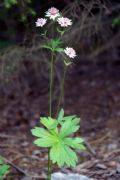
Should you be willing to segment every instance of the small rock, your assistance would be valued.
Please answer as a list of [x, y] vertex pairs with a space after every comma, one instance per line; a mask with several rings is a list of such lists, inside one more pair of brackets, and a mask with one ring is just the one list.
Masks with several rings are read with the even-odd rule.
[[108, 145], [108, 150], [113, 150], [117, 149], [117, 143], [113, 143]]
[[110, 161], [108, 164], [108, 166], [112, 167], [112, 168], [117, 166], [117, 162], [115, 161]]
[[120, 173], [120, 164], [118, 162], [117, 165], [117, 172]]
[[96, 167], [104, 170], [107, 169], [107, 166], [103, 164], [100, 164], [100, 163], [96, 165]]
[[33, 153], [33, 155], [41, 155], [41, 154], [40, 150], [34, 150]]
[[93, 180], [83, 175], [68, 173], [70, 174], [66, 174], [59, 172], [55, 173], [53, 173], [52, 176], [52, 180]]

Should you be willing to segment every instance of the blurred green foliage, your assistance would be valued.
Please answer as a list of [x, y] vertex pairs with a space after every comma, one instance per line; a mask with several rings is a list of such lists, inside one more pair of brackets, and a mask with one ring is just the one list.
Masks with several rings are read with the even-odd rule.
[[115, 18], [114, 18], [112, 22], [112, 27], [114, 28], [120, 25], [120, 16], [119, 16]]
[[3, 180], [9, 172], [10, 170], [10, 166], [6, 164], [1, 156], [0, 157], [0, 180]]
[[4, 4], [6, 8], [9, 8], [14, 5], [17, 4], [17, 0], [4, 0]]
[[0, 4], [0, 42], [0, 49], [9, 47], [11, 44], [12, 43], [21, 42], [22, 40], [23, 34], [26, 30], [30, 32], [32, 28], [31, 29], [31, 24], [32, 20], [36, 15], [36, 10], [35, 12], [36, 7], [33, 3], [33, 0], [2, 0], [2, 2]]
[[8, 47], [14, 45], [14, 43], [9, 41], [1, 40], [0, 41], [0, 49], [3, 49]]
[[23, 20], [23, 22], [27, 20], [27, 15], [30, 15], [35, 16], [36, 14], [35, 10], [29, 6], [32, 2], [32, 0], [23, 0], [19, 1], [15, 0], [4, 0], [4, 5], [6, 9], [10, 9], [11, 8], [15, 5], [20, 9], [20, 18], [22, 22]]

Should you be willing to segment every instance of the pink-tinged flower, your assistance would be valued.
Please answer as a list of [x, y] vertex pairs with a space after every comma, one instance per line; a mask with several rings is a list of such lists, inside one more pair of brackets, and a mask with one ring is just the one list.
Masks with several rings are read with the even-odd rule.
[[71, 58], [75, 58], [76, 57], [76, 53], [74, 49], [70, 47], [66, 47], [64, 50], [65, 54]]
[[36, 27], [42, 27], [46, 24], [47, 20], [48, 19], [42, 18], [38, 18], [36, 22]]
[[66, 18], [63, 17], [61, 17], [57, 19], [57, 21], [61, 26], [62, 27], [67, 27], [72, 25], [72, 21], [68, 18], [64, 17]]
[[51, 18], [49, 19], [55, 20], [59, 15], [60, 17], [59, 10], [57, 8], [53, 7], [49, 8], [51, 9], [47, 9], [49, 10], [47, 11], [45, 16]]

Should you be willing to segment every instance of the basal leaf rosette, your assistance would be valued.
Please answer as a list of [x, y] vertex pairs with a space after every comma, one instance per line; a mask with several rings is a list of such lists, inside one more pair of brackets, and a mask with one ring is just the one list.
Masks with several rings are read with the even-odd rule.
[[62, 109], [59, 114], [57, 119], [54, 119], [50, 117], [42, 117], [41, 116], [40, 121], [45, 128], [37, 127], [33, 128], [31, 131], [33, 136], [37, 137], [37, 138], [34, 142], [34, 144], [40, 147], [49, 148], [50, 150], [50, 159], [51, 159], [53, 163], [57, 163], [59, 167], [66, 165], [70, 167], [75, 167], [78, 160], [77, 156], [74, 150], [76, 149], [81, 150], [85, 150], [84, 141], [82, 138], [76, 137], [70, 137], [79, 129], [80, 125], [80, 118], [76, 117], [76, 115], [68, 116], [64, 117], [64, 113], [63, 109]]

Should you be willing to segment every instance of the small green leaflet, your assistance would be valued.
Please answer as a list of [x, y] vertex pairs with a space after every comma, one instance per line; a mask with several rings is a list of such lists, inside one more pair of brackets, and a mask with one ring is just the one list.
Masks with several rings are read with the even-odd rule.
[[45, 30], [44, 33], [40, 34], [43, 36], [46, 36], [47, 34], [47, 30]]
[[[50, 50], [55, 52], [55, 51], [60, 53], [65, 51], [64, 50], [64, 49], [59, 46], [62, 44], [62, 43], [60, 39], [53, 39], [47, 44], [45, 44], [40, 47], [42, 48], [49, 49]], [[44, 35], [46, 35], [46, 31], [45, 34], [41, 34]]]
[[63, 120], [64, 116], [64, 109], [61, 109], [58, 115], [58, 119], [57, 117], [58, 122], [61, 122]]
[[55, 39], [51, 40], [51, 45], [54, 50], [58, 48], [59, 48], [59, 47], [62, 43], [62, 41], [58, 38], [59, 39]]
[[43, 45], [39, 47], [43, 48], [52, 50], [51, 46], [47, 45]]
[[115, 28], [116, 26], [120, 26], [120, 16], [119, 16], [115, 18], [114, 18], [112, 22], [112, 27]]
[[58, 118], [56, 119], [50, 118], [52, 117], [41, 117], [40, 120], [41, 124], [45, 127], [44, 128], [38, 127], [33, 128], [31, 131], [33, 136], [37, 137], [37, 138], [34, 142], [34, 144], [40, 147], [50, 148], [50, 158], [54, 164], [55, 163], [56, 163], [61, 167], [65, 165], [69, 166], [70, 167], [75, 167], [76, 164], [78, 160], [77, 157], [76, 152], [75, 154], [74, 150], [77, 149], [82, 151], [85, 150], [84, 141], [82, 138], [76, 137], [75, 138], [71, 137], [79, 128], [80, 126], [80, 117], [79, 119], [76, 115], [66, 116], [64, 118], [64, 111], [65, 110], [61, 109], [58, 115]]
[[9, 171], [10, 166], [8, 165], [3, 161], [2, 157], [0, 157], [0, 180], [3, 180]]
[[[53, 52], [57, 52], [60, 53], [64, 52], [64, 49], [61, 47], [59, 46], [63, 43], [62, 42], [59, 38], [57, 39], [52, 39], [51, 41], [46, 44], [39, 46], [42, 48], [48, 49]], [[40, 35], [46, 36], [46, 33], [48, 32], [46, 32]]]
[[58, 48], [60, 47], [54, 49], [56, 50], [54, 51], [59, 52], [64, 52], [64, 49], [62, 48]]
[[68, 62], [65, 60], [64, 59], [64, 64], [67, 66], [71, 65], [73, 62], [68, 61]]
[[57, 29], [57, 33], [58, 31], [61, 35], [62, 36], [65, 32], [65, 30], [60, 30], [58, 27]]

